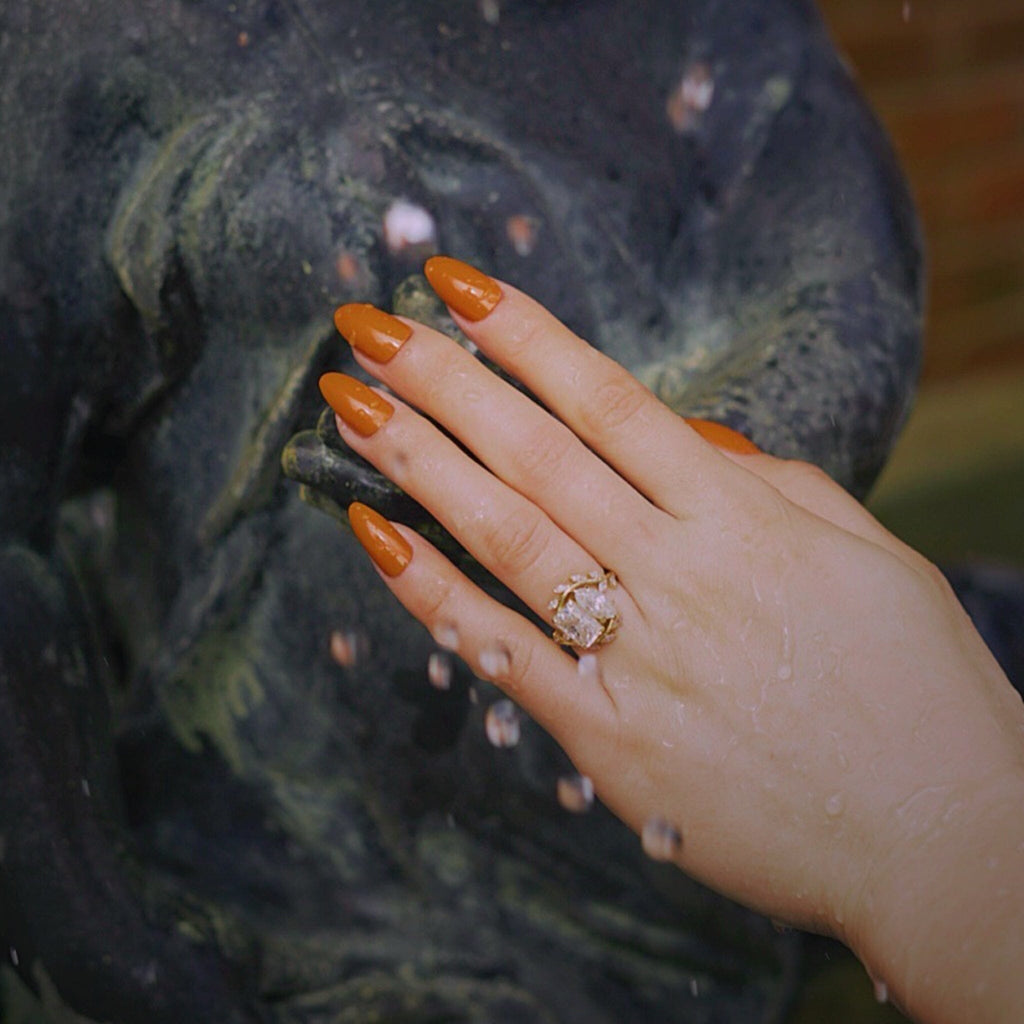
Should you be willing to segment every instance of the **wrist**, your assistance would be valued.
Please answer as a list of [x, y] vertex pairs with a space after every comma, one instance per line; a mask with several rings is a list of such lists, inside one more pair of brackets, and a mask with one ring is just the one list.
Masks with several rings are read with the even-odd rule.
[[[932, 805], [908, 823], [873, 866], [857, 899], [857, 907], [845, 937], [873, 978], [910, 1016], [935, 1024], [1017, 1020], [1024, 1006], [1024, 977], [1018, 968], [1024, 953], [1024, 767], [1016, 763], [978, 783], [952, 792], [934, 792]], [[929, 803], [929, 794], [921, 792], [922, 805]]]

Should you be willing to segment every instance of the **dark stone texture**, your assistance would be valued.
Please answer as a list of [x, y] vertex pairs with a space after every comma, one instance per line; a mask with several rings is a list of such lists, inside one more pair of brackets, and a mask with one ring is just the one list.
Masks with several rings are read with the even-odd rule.
[[[437, 314], [416, 277], [424, 249], [389, 250], [380, 225], [390, 202], [404, 197], [431, 212], [439, 248], [527, 289], [686, 413], [722, 418], [777, 454], [810, 458], [859, 495], [870, 485], [905, 414], [919, 355], [921, 249], [908, 196], [886, 143], [804, 0], [503, 1], [494, 25], [476, 0], [99, 0], [8, 0], [0, 9], [0, 671], [0, 943], [42, 1001], [99, 1022], [474, 1022], [776, 1021], [793, 987], [796, 940], [642, 857], [636, 839], [602, 810], [572, 818], [552, 796], [564, 756], [532, 725], [515, 751], [492, 751], [483, 736], [482, 713], [495, 694], [458, 667], [451, 692], [436, 693], [424, 678], [432, 641], [397, 607], [346, 533], [302, 502], [280, 465], [326, 510], [357, 496], [436, 533], [428, 517], [340, 447], [314, 387], [321, 369], [353, 367], [329, 320], [335, 304], [354, 299]], [[681, 75], [695, 64], [709, 69], [715, 92], [706, 111], [668, 109]], [[332, 629], [362, 637], [368, 649], [348, 668], [328, 657]], [[537, 236], [526, 256], [508, 238], [508, 218], [527, 217]]]

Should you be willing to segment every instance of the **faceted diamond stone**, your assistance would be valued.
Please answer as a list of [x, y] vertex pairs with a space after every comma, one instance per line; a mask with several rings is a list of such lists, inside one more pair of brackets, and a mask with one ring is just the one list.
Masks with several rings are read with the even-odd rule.
[[553, 624], [576, 646], [583, 648], [589, 648], [600, 636], [602, 629], [601, 623], [579, 606], [576, 602], [571, 600], [567, 604], [557, 611], [553, 617]]

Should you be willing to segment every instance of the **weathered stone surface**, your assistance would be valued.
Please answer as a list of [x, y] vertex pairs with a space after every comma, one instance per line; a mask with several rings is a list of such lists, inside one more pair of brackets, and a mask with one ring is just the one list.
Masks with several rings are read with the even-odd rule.
[[[458, 669], [445, 692], [426, 681], [432, 641], [395, 605], [346, 533], [304, 504], [280, 465], [326, 510], [357, 496], [445, 541], [426, 515], [340, 446], [314, 388], [320, 370], [353, 367], [329, 320], [337, 302], [427, 303], [416, 277], [423, 246], [388, 247], [383, 218], [400, 198], [430, 213], [439, 246], [527, 289], [687, 413], [724, 419], [773, 452], [810, 457], [859, 494], [873, 477], [904, 415], [918, 356], [921, 254], [911, 208], [889, 150], [803, 0], [680, 0], [676, 3], [434, 0], [10, 0], [0, 7], [0, 771], [0, 944], [35, 991], [87, 1019], [112, 1022], [543, 1021], [763, 1021], [776, 1019], [792, 985], [794, 940], [642, 856], [638, 840], [600, 810], [569, 816], [555, 798], [566, 760], [530, 722], [514, 750], [493, 750], [483, 732], [489, 689]], [[346, 667], [330, 656], [330, 635], [365, 636], [367, 651]]]

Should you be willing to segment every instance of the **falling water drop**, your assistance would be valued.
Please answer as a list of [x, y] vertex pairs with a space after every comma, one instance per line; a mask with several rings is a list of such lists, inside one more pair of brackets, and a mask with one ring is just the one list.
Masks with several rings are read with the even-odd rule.
[[364, 633], [354, 630], [335, 630], [330, 634], [329, 645], [330, 654], [335, 663], [344, 668], [352, 668], [369, 654], [369, 641]]
[[876, 1001], [881, 1004], [886, 1004], [888, 1001], [888, 988], [886, 982], [880, 979], [872, 977], [873, 988]]
[[456, 626], [452, 623], [441, 623], [436, 628], [434, 635], [435, 642], [442, 648], [449, 651], [456, 651], [458, 647], [458, 632]]
[[677, 858], [682, 848], [683, 839], [680, 831], [663, 818], [659, 817], [653, 817], [646, 822], [641, 833], [642, 847], [647, 856], [656, 861], [671, 861]]
[[578, 774], [559, 777], [557, 784], [557, 796], [559, 804], [566, 810], [576, 814], [586, 812], [592, 806], [594, 798], [594, 789], [592, 780], [587, 776]]
[[492, 680], [496, 680], [507, 676], [510, 666], [510, 655], [507, 649], [501, 646], [483, 648], [479, 657], [481, 670], [485, 677]]
[[596, 655], [587, 653], [580, 656], [577, 663], [577, 672], [580, 679], [588, 684], [599, 684], [601, 680], [600, 664]]
[[509, 699], [500, 699], [488, 708], [485, 718], [485, 730], [488, 739], [493, 746], [500, 748], [508, 748], [516, 746], [520, 740], [521, 730], [520, 712]]
[[431, 685], [437, 689], [446, 691], [450, 689], [453, 672], [452, 658], [445, 651], [434, 651], [428, 658], [427, 674]]

